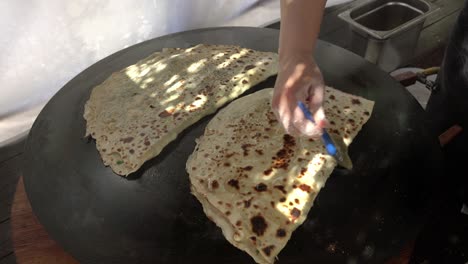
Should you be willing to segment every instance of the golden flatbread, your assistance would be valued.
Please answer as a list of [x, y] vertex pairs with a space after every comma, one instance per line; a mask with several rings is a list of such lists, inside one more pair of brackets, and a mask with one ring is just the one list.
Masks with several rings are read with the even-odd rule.
[[[222, 110], [209, 122], [202, 137], [198, 138], [196, 148], [187, 162], [186, 169], [190, 177], [192, 193], [200, 202], [206, 215], [220, 227], [226, 239], [234, 246], [246, 252], [258, 263], [273, 263], [276, 257], [285, 246], [296, 228], [304, 222], [316, 196], [337, 164], [336, 160], [327, 153], [320, 139], [316, 140], [302, 137], [295, 138], [286, 134], [271, 110], [272, 89], [265, 89], [236, 100]], [[329, 133], [341, 137], [348, 146], [370, 117], [374, 102], [327, 87], [325, 93], [326, 99], [324, 103], [325, 112], [330, 122]]]
[[157, 52], [133, 65], [113, 74], [101, 84], [93, 88], [84, 110], [84, 117], [86, 121], [86, 135], [96, 139], [96, 145], [105, 165], [111, 167], [115, 173], [126, 176], [141, 167], [144, 162], [158, 155], [167, 144], [176, 138], [179, 133], [203, 117], [214, 112], [223, 105], [237, 97], [250, 88], [276, 73], [278, 57], [276, 53], [257, 51], [236, 46], [220, 45], [198, 45], [187, 49], [165, 49], [161, 52]]

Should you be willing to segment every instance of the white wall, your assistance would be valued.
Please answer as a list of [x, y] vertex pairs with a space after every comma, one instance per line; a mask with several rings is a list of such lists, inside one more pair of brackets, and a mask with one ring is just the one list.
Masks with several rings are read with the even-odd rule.
[[[0, 60], [0, 142], [5, 140], [29, 128], [43, 104], [68, 81], [91, 64], [121, 49], [148, 39], [174, 32], [196, 28], [225, 25], [260, 26], [279, 19], [279, 0], [64, 0], [1, 0], [0, 5], [0, 49], [2, 53]], [[328, 1], [328, 5], [333, 5], [347, 0]]]

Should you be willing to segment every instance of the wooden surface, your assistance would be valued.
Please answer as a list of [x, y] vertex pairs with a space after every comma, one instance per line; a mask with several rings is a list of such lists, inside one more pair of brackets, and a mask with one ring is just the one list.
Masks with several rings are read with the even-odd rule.
[[33, 213], [25, 191], [22, 178], [20, 179], [17, 186], [11, 211], [11, 234], [13, 246], [17, 263], [20, 264], [77, 264], [78, 262], [60, 248], [48, 235]]
[[11, 239], [11, 223], [10, 212], [14, 197], [17, 182], [20, 176], [20, 169], [22, 165], [22, 154], [24, 143], [24, 138], [20, 139], [14, 140], [7, 145], [0, 148], [0, 264], [15, 264], [16, 262]]

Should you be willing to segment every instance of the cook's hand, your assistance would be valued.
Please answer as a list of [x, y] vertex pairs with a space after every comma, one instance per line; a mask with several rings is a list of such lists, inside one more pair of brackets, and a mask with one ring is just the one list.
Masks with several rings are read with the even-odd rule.
[[[295, 55], [285, 57], [279, 64], [279, 69], [274, 91], [272, 102], [272, 107], [279, 121], [283, 126], [287, 133], [296, 136], [302, 135], [310, 137], [319, 137], [322, 133], [322, 128], [326, 127], [328, 123], [325, 116], [322, 104], [324, 93], [324, 83], [322, 75], [319, 68], [310, 54], [293, 54]], [[297, 104], [299, 100], [307, 105], [314, 117], [315, 124], [305, 118], [305, 116]]]

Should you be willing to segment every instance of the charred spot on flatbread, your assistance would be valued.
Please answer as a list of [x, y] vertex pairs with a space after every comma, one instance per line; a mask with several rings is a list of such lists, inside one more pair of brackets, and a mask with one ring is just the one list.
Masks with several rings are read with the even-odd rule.
[[268, 227], [268, 225], [263, 216], [259, 215], [252, 217], [250, 221], [251, 223], [252, 232], [256, 234], [258, 236], [263, 236], [263, 235]]

